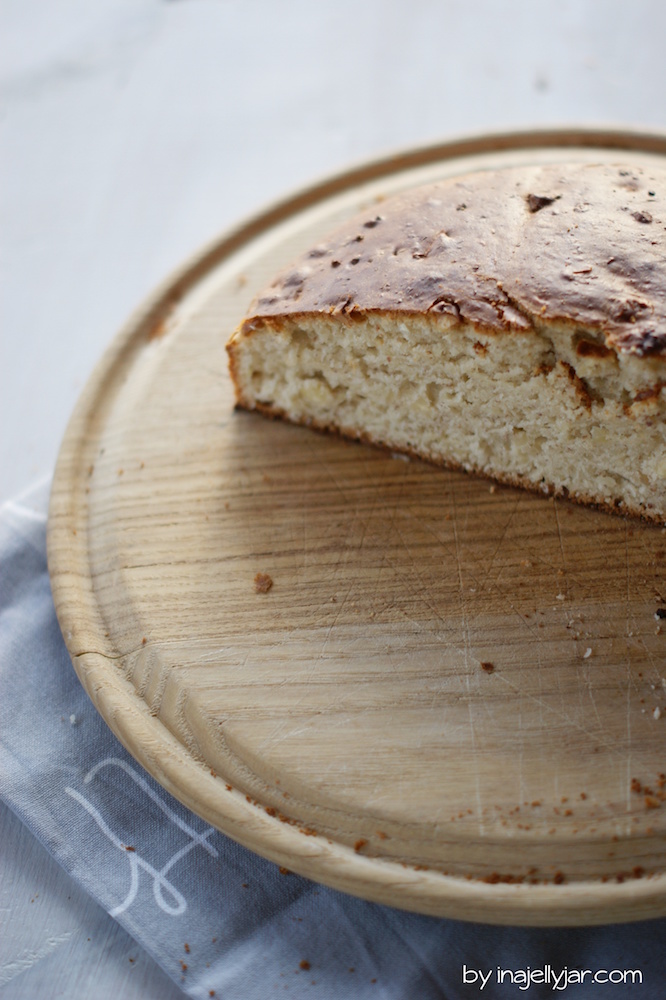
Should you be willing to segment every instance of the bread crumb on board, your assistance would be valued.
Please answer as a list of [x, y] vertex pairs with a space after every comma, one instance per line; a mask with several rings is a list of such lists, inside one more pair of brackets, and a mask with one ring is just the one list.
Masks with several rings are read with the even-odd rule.
[[268, 593], [273, 586], [273, 580], [270, 574], [258, 572], [254, 578], [254, 588], [256, 593]]

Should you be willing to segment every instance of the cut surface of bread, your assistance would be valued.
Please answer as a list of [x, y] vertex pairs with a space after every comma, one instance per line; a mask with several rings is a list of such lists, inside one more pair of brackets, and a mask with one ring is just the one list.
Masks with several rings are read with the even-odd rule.
[[227, 344], [238, 405], [496, 479], [659, 521], [666, 519], [666, 277], [666, 170], [660, 167], [562, 164], [477, 172], [397, 195], [349, 222], [303, 256], [252, 303], [248, 315]]

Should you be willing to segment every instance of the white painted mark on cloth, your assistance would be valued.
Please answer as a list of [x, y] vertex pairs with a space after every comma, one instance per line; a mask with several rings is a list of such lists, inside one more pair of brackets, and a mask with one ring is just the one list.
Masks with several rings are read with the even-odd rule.
[[103, 768], [116, 767], [125, 772], [160, 809], [190, 840], [180, 849], [159, 869], [151, 864], [134, 848], [129, 849], [113, 831], [95, 806], [83, 794], [68, 786], [64, 791], [86, 810], [110, 842], [127, 858], [130, 868], [130, 887], [126, 898], [109, 912], [111, 916], [116, 917], [129, 908], [137, 896], [139, 885], [139, 871], [143, 870], [152, 880], [153, 894], [158, 907], [169, 915], [180, 916], [187, 910], [187, 900], [166, 876], [168, 872], [194, 848], [200, 846], [215, 858], [219, 853], [207, 840], [216, 831], [210, 827], [199, 833], [168, 806], [137, 771], [119, 758], [106, 758], [94, 766], [84, 778], [84, 784], [89, 784]]

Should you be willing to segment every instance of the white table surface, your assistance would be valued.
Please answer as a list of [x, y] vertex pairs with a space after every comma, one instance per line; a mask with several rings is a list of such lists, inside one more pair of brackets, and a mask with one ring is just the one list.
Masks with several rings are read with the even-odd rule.
[[[335, 0], [0, 0], [2, 58], [0, 229], [3, 288], [0, 327], [0, 502], [51, 473], [69, 414], [94, 363], [134, 306], [175, 266], [221, 230], [275, 198], [358, 160], [462, 134], [517, 127], [580, 124], [666, 127], [666, 4], [657, 0]], [[182, 993], [106, 914], [77, 889], [6, 808], [0, 806], [0, 991], [4, 998], [171, 998]]]

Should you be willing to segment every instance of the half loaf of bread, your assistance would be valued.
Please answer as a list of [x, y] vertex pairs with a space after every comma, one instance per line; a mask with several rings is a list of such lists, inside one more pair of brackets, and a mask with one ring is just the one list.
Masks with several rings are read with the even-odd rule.
[[560, 164], [481, 171], [413, 190], [380, 202], [307, 252], [252, 303], [248, 315], [226, 345], [239, 406], [496, 479], [655, 520], [666, 519], [666, 259], [666, 170], [658, 166]]

